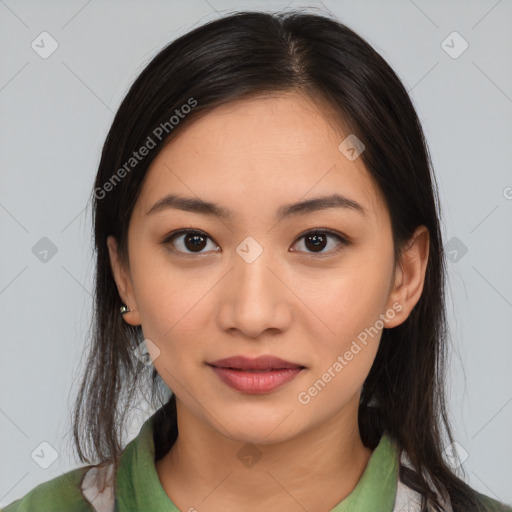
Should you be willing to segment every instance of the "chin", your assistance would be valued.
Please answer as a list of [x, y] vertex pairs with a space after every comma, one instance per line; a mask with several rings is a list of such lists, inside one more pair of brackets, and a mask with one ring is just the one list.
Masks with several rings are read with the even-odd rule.
[[[280, 443], [286, 441], [300, 433], [296, 422], [291, 423], [290, 420], [293, 415], [290, 410], [285, 413], [275, 412], [271, 414], [263, 412], [253, 405], [251, 413], [233, 412], [232, 409], [224, 415], [212, 415], [219, 419], [219, 424], [226, 428], [218, 430], [220, 434], [238, 442], [265, 445]], [[215, 424], [211, 426], [218, 429], [219, 425]], [[220, 419], [224, 416], [224, 420]]]

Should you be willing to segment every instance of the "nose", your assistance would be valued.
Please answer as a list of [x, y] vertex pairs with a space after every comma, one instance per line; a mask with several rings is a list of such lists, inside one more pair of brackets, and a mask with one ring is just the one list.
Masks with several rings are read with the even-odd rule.
[[228, 275], [221, 296], [221, 304], [218, 310], [219, 317], [218, 321], [222, 329], [226, 331], [238, 331], [247, 338], [260, 339], [267, 330], [274, 335], [289, 328], [292, 318], [292, 302], [294, 295], [287, 285], [287, 279], [277, 262], [269, 257], [270, 251], [263, 250], [259, 257], [252, 261], [236, 254], [232, 257], [234, 267]]

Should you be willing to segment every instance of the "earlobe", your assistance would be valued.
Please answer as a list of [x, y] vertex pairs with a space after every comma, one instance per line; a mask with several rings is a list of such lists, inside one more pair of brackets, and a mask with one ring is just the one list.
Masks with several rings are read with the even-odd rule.
[[428, 229], [424, 226], [419, 226], [403, 249], [401, 263], [396, 267], [394, 287], [389, 299], [388, 307], [392, 307], [393, 304], [399, 304], [402, 309], [395, 307], [397, 314], [385, 321], [385, 327], [388, 328], [396, 327], [405, 321], [419, 300], [423, 290], [429, 254], [430, 239]]
[[107, 236], [107, 245], [109, 253], [110, 263], [112, 272], [121, 301], [128, 307], [129, 311], [123, 313], [119, 310], [119, 314], [122, 314], [124, 320], [131, 325], [137, 326], [141, 324], [135, 301], [132, 284], [126, 270], [119, 257], [117, 240], [112, 236]]

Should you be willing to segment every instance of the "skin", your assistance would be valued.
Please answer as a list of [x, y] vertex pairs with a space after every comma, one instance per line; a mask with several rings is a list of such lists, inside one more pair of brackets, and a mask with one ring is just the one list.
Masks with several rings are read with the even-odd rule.
[[[142, 325], [144, 335], [159, 349], [151, 354], [158, 373], [176, 395], [179, 435], [172, 449], [155, 465], [164, 490], [180, 510], [236, 511], [327, 511], [353, 491], [372, 453], [362, 442], [356, 420], [361, 389], [374, 361], [381, 335], [381, 329], [325, 387], [305, 405], [298, 401], [298, 393], [308, 390], [351, 345], [358, 335], [384, 315], [384, 327], [391, 328], [403, 323], [421, 296], [428, 257], [429, 236], [425, 226], [418, 227], [404, 253], [402, 265], [394, 265], [390, 216], [360, 157], [351, 162], [337, 147], [351, 133], [332, 123], [320, 104], [296, 92], [236, 101], [220, 107], [188, 126], [158, 154], [149, 169], [129, 224], [128, 243], [129, 265], [122, 265], [113, 236], [107, 239], [111, 263], [120, 296], [131, 311], [122, 317], [131, 325]], [[268, 394], [253, 395], [239, 392], [224, 384], [205, 362], [240, 354], [250, 357], [269, 354], [306, 366], [294, 380]], [[338, 192], [363, 205], [366, 215], [350, 209], [332, 208], [277, 221], [275, 215], [279, 206]], [[169, 192], [215, 202], [233, 211], [231, 221], [174, 209], [145, 215], [154, 204]], [[313, 228], [331, 229], [352, 242], [345, 246], [332, 236], [318, 254], [302, 235]], [[166, 236], [181, 228], [198, 228], [209, 236], [199, 255], [182, 234], [164, 246]], [[264, 250], [251, 264], [238, 255], [236, 247], [250, 235]], [[244, 466], [236, 452], [249, 443], [262, 457], [251, 467]], [[402, 308], [391, 319], [387, 313], [396, 304]]]

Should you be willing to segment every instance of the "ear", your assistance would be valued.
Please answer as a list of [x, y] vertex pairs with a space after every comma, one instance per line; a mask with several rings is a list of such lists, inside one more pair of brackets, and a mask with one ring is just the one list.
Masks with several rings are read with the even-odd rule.
[[405, 321], [414, 307], [420, 299], [423, 289], [428, 260], [430, 240], [428, 229], [424, 226], [419, 226], [415, 231], [403, 250], [402, 262], [395, 269], [395, 275], [394, 284], [389, 299], [388, 308], [391, 308], [393, 304], [400, 304], [402, 309], [396, 308], [397, 314], [391, 319], [385, 320], [385, 328], [391, 328], [401, 324]]
[[107, 236], [107, 245], [109, 252], [110, 262], [113, 275], [117, 286], [118, 292], [123, 303], [127, 305], [130, 311], [122, 315], [124, 320], [131, 325], [136, 326], [141, 324], [140, 320], [140, 316], [137, 309], [133, 288], [129, 272], [122, 263], [119, 256], [117, 240], [112, 236]]

